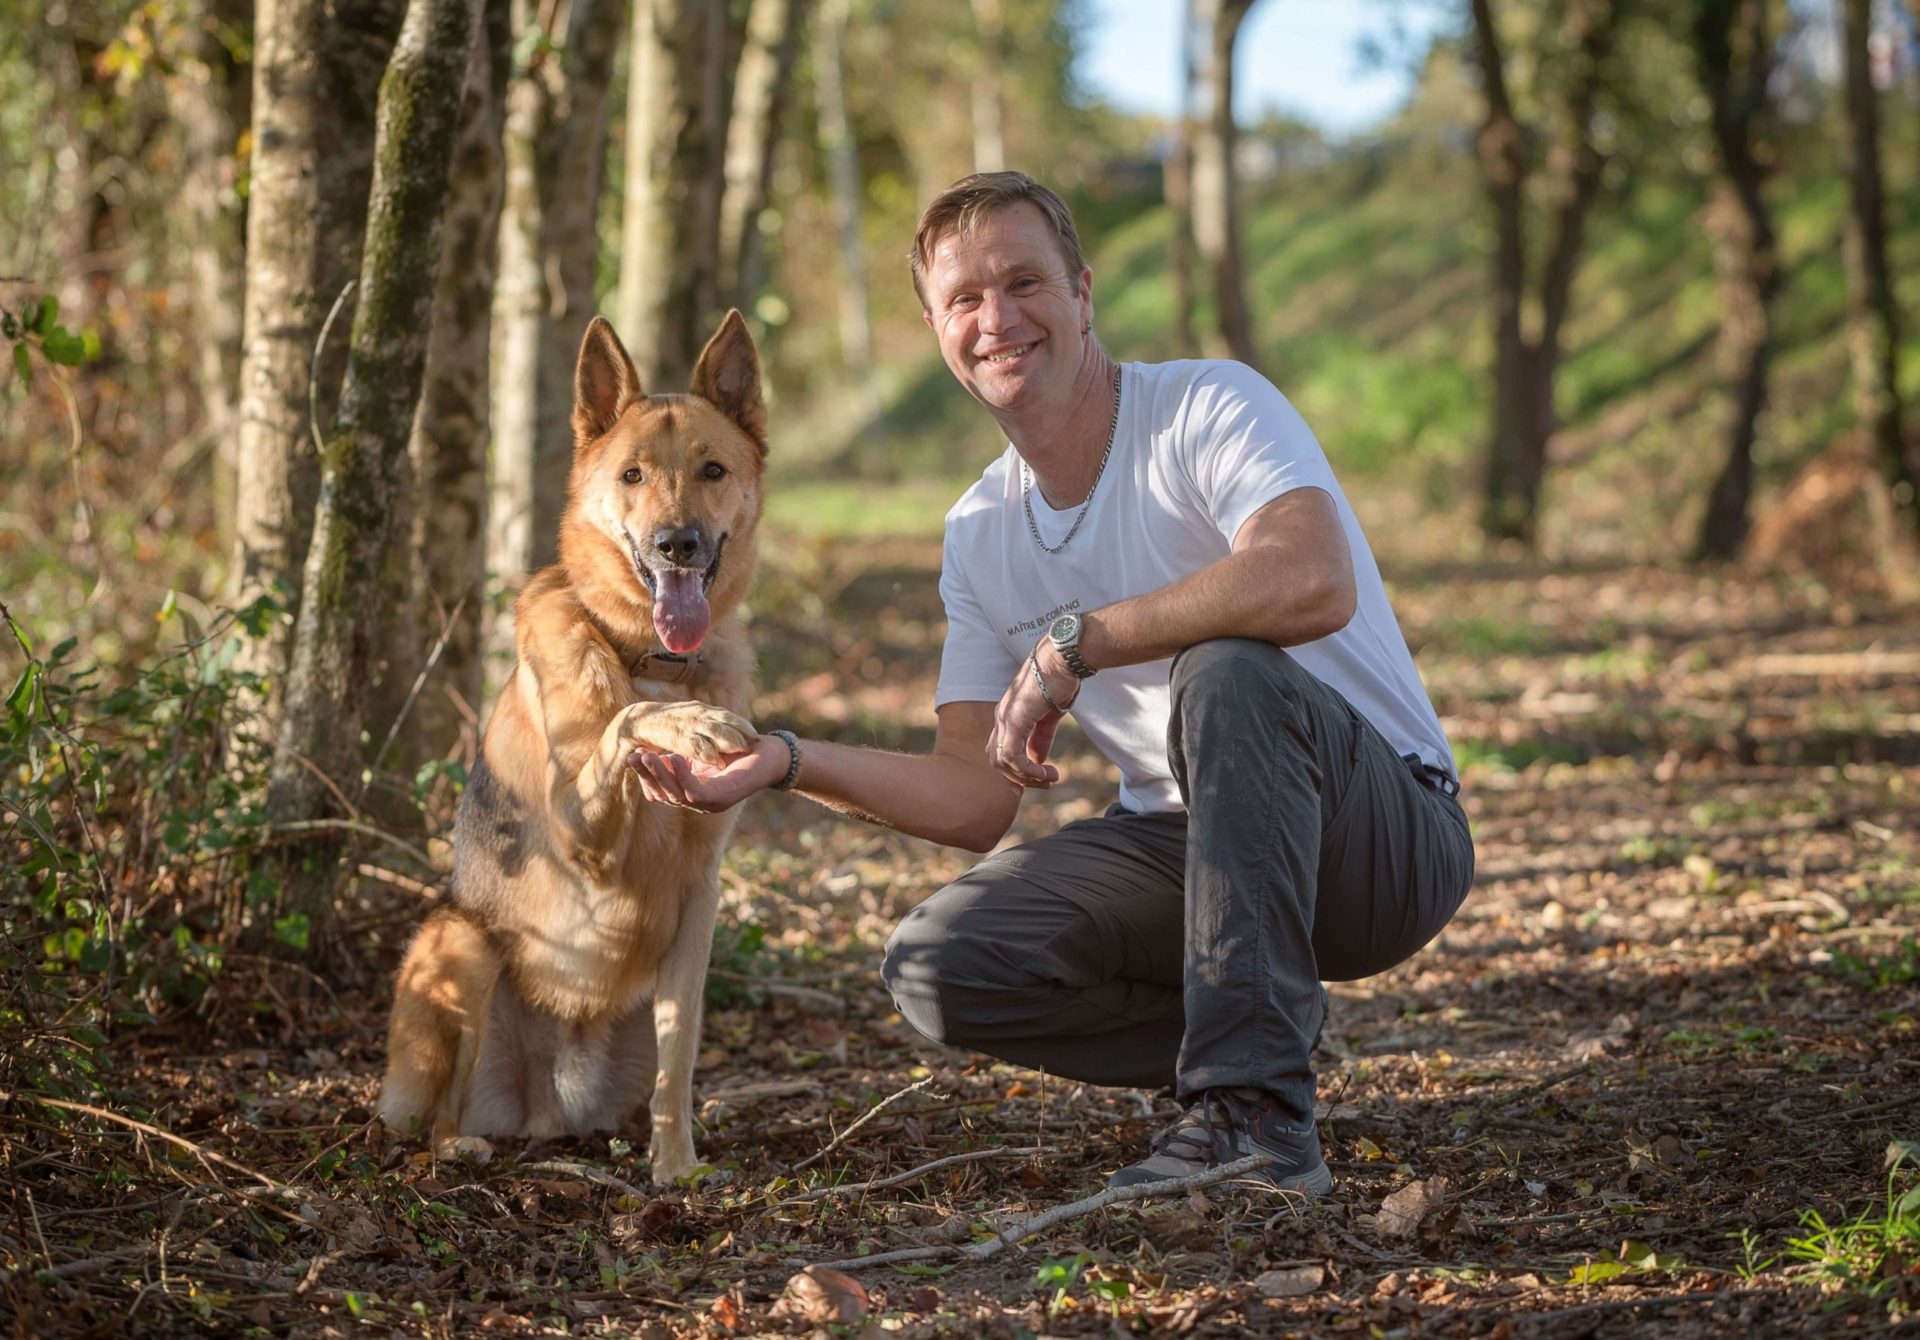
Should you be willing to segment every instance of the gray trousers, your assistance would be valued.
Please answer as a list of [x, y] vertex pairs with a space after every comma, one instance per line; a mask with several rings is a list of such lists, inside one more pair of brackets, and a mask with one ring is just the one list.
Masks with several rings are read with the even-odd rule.
[[927, 1037], [1062, 1076], [1101, 1084], [1174, 1087], [1184, 1101], [1211, 1087], [1252, 1086], [1271, 1092], [1302, 1118], [1312, 1110], [1315, 1087], [1308, 1056], [1325, 1012], [1320, 982], [1368, 977], [1404, 961], [1444, 928], [1470, 890], [1475, 857], [1460, 804], [1395, 752], [1344, 698], [1268, 643], [1224, 638], [1190, 647], [1173, 664], [1169, 759], [1187, 812], [1141, 815], [1115, 809], [985, 860], [905, 916], [888, 943], [881, 973], [904, 1018]]

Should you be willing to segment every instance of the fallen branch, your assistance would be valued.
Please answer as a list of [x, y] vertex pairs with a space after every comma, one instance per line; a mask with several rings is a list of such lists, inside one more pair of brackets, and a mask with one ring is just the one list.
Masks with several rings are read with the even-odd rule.
[[822, 1160], [835, 1149], [839, 1147], [856, 1131], [893, 1103], [932, 1084], [934, 1077], [930, 1075], [895, 1093], [876, 1104], [821, 1149], [794, 1167], [796, 1173]]
[[938, 1158], [903, 1172], [857, 1184], [817, 1188], [779, 1202], [779, 1206], [790, 1206], [843, 1196], [860, 1194], [903, 1184], [942, 1168], [998, 1158], [1029, 1157], [1051, 1152], [1043, 1147], [1033, 1146], [979, 1150]]
[[1190, 1191], [1237, 1178], [1272, 1163], [1271, 1155], [1256, 1154], [1187, 1177], [1106, 1189], [1091, 1197], [1049, 1210], [998, 1230], [992, 1238], [963, 1247], [955, 1246], [921, 1247], [885, 1252], [858, 1258], [813, 1264], [822, 1268], [850, 1269], [956, 1255], [971, 1261], [984, 1261], [1053, 1227], [1113, 1205]]
[[647, 1192], [609, 1173], [589, 1165], [560, 1161], [545, 1161], [537, 1163], [519, 1165], [517, 1171], [524, 1172], [542, 1171], [560, 1173], [576, 1176], [612, 1189], [640, 1201], [648, 1200]]
[[257, 1180], [276, 1192], [300, 1195], [294, 1188], [185, 1138], [163, 1129], [101, 1108], [35, 1094], [0, 1090], [0, 1105], [16, 1100], [90, 1116], [122, 1125], [145, 1135], [160, 1139], [186, 1151], [206, 1162], [210, 1161]]

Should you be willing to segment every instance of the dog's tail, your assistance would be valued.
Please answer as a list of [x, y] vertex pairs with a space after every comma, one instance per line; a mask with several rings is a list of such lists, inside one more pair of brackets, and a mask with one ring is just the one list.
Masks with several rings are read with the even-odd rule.
[[403, 1131], [419, 1126], [419, 1133], [437, 1141], [460, 1134], [460, 1120], [475, 1062], [483, 1041], [501, 961], [481, 928], [454, 909], [442, 907], [431, 914], [410, 945], [400, 971], [390, 1023], [388, 1064], [376, 1112], [385, 1124]]

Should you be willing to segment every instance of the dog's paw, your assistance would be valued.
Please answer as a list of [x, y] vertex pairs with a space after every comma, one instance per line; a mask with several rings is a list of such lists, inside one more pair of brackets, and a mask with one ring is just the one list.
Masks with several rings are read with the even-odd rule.
[[621, 725], [621, 739], [633, 744], [643, 744], [658, 752], [679, 754], [706, 764], [718, 763], [723, 757], [746, 752], [758, 736], [750, 722], [729, 711], [700, 702], [664, 703], [639, 703], [626, 708]]
[[467, 1162], [480, 1166], [490, 1163], [494, 1155], [494, 1148], [487, 1139], [476, 1136], [456, 1136], [443, 1138], [437, 1141], [434, 1149], [435, 1157], [442, 1160]]
[[671, 1185], [700, 1167], [690, 1135], [680, 1133], [672, 1136], [656, 1134], [649, 1152], [650, 1179], [657, 1185]]

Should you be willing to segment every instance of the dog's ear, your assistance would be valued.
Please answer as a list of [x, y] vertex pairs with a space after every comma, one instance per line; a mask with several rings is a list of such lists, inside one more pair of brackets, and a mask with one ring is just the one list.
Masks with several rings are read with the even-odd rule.
[[738, 309], [730, 311], [705, 347], [695, 367], [690, 388], [693, 394], [709, 401], [740, 426], [765, 453], [767, 449], [767, 412], [762, 398], [760, 365], [753, 340]]
[[609, 322], [598, 315], [589, 324], [580, 349], [575, 373], [575, 399], [572, 418], [577, 443], [582, 445], [607, 432], [623, 411], [645, 397], [633, 362]]

